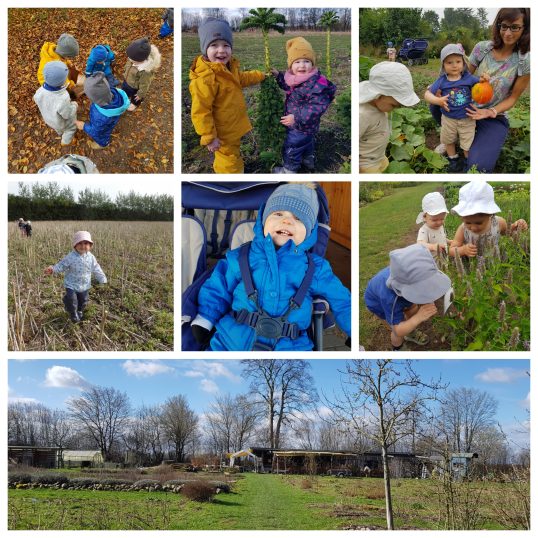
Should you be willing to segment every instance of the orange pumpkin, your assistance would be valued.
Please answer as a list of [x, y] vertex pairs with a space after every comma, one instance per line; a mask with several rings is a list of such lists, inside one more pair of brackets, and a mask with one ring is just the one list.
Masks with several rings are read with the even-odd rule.
[[493, 89], [490, 83], [485, 81], [486, 82], [482, 82], [475, 84], [472, 88], [472, 98], [476, 103], [481, 104], [486, 104], [492, 99], [493, 95]]

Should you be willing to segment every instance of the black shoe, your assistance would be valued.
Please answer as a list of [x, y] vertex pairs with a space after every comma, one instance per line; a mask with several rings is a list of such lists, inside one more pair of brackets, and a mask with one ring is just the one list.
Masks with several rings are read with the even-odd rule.
[[449, 164], [448, 162], [447, 171], [449, 173], [460, 173], [463, 169], [463, 165], [462, 160], [459, 156], [456, 158], [448, 158]]
[[304, 159], [303, 158], [302, 164], [305, 170], [312, 172], [315, 170], [315, 165], [314, 156], [311, 156]]
[[78, 324], [80, 321], [80, 319], [77, 313], [70, 315], [70, 319], [73, 324]]
[[83, 311], [77, 311], [77, 313], [79, 321], [82, 321], [83, 319]]

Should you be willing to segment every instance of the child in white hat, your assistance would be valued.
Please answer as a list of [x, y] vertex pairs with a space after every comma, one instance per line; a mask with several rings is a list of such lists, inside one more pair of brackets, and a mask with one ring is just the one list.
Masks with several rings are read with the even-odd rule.
[[63, 302], [72, 322], [77, 323], [82, 321], [84, 309], [87, 306], [92, 274], [99, 284], [103, 284], [107, 282], [106, 276], [91, 251], [93, 244], [90, 233], [86, 231], [79, 231], [74, 234], [72, 244], [74, 249], [58, 263], [45, 269], [44, 273], [48, 275], [59, 273], [64, 273], [64, 280], [65, 294], [63, 298]]
[[434, 302], [451, 290], [451, 280], [447, 275], [439, 270], [434, 260], [425, 245], [417, 243], [407, 247], [394, 250], [389, 253], [390, 259], [390, 266], [381, 270], [368, 282], [364, 296], [365, 304], [369, 311], [388, 324], [391, 331], [391, 341], [393, 351], [401, 349], [405, 340], [424, 346], [429, 342], [428, 335], [417, 329], [421, 324], [437, 314], [437, 308]]
[[370, 71], [369, 80], [361, 82], [359, 86], [359, 172], [364, 173], [381, 173], [390, 165], [385, 153], [391, 130], [388, 115], [393, 110], [401, 106], [411, 107], [417, 104], [420, 100], [414, 91], [412, 77], [407, 67], [400, 63], [385, 61], [374, 65]]
[[[494, 245], [498, 244], [499, 236], [507, 233], [507, 223], [505, 219], [495, 215], [501, 210], [495, 202], [493, 188], [483, 180], [474, 180], [462, 187], [459, 192], [459, 203], [451, 210], [461, 218], [462, 223], [458, 228], [451, 246], [459, 251], [460, 255], [473, 257], [479, 254], [477, 247], [479, 239], [492, 241]], [[523, 218], [511, 223], [511, 231], [528, 229], [527, 223]]]
[[448, 212], [444, 198], [439, 192], [431, 192], [424, 196], [422, 202], [422, 210], [418, 215], [415, 222], [422, 225], [418, 232], [417, 239], [417, 243], [422, 243], [431, 251], [433, 256], [437, 256], [438, 248], [440, 248], [447, 253], [449, 243], [447, 239], [444, 227], [445, 218]]

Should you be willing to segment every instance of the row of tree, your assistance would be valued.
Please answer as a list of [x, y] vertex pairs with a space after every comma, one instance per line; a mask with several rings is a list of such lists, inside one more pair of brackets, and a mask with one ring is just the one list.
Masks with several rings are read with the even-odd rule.
[[436, 11], [419, 8], [359, 8], [359, 31], [361, 48], [368, 46], [384, 48], [389, 40], [399, 47], [405, 38], [427, 38], [430, 42], [429, 52], [431, 57], [437, 57], [441, 47], [449, 43], [462, 43], [468, 55], [476, 42], [490, 38], [490, 29], [486, 8], [445, 8], [441, 19]]
[[[334, 25], [333, 30], [350, 32], [351, 28], [351, 10], [348, 8], [335, 9], [325, 8], [275, 8], [275, 13], [281, 14], [286, 18], [287, 24], [287, 29], [291, 31], [320, 31], [325, 29], [319, 23], [326, 12], [333, 11], [338, 15], [338, 22]], [[231, 10], [226, 8], [205, 8], [197, 11], [190, 11], [184, 10], [182, 13], [182, 31], [197, 31], [198, 27], [206, 17], [212, 17], [227, 20], [234, 31], [239, 31], [243, 20], [249, 13], [249, 8], [243, 8]]]
[[12, 221], [21, 217], [32, 220], [108, 220], [123, 221], [128, 220], [173, 221], [174, 196], [166, 194], [142, 195], [132, 191], [126, 194], [118, 193], [114, 199], [104, 191], [87, 187], [76, 195], [70, 186], [65, 187], [55, 182], [29, 184], [20, 182], [18, 195], [8, 195], [8, 218]]

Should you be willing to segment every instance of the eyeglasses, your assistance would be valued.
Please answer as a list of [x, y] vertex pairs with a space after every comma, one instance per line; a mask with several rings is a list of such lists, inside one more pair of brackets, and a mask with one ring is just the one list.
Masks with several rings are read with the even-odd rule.
[[511, 25], [508, 25], [504, 23], [498, 23], [497, 26], [500, 30], [500, 31], [504, 32], [508, 30], [509, 28], [512, 33], [516, 33], [520, 31], [524, 28], [524, 25], [519, 25], [515, 24]]

